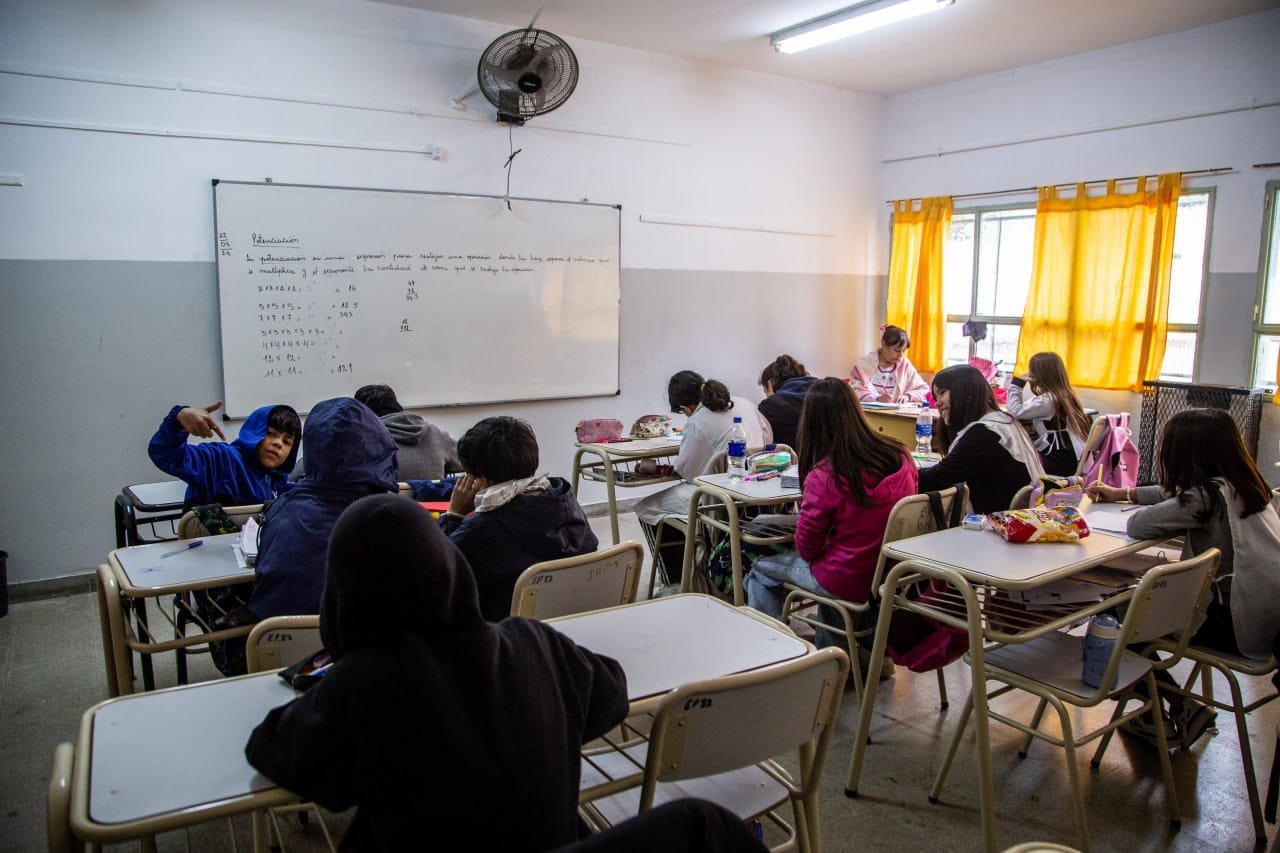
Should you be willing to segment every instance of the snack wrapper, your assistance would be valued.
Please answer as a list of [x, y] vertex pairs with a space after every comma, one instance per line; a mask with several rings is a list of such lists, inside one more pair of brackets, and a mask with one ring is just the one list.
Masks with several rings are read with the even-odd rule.
[[1068, 506], [1053, 508], [1035, 508], [992, 513], [989, 517], [990, 526], [1007, 541], [1016, 543], [1033, 542], [1039, 543], [1058, 542], [1072, 542], [1088, 536], [1091, 532], [1087, 523], [1076, 508]]

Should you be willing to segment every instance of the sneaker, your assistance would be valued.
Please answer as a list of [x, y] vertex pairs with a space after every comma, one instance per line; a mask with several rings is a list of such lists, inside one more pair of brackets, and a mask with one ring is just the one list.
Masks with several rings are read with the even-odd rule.
[[1217, 713], [1213, 708], [1188, 699], [1184, 701], [1182, 710], [1174, 717], [1181, 749], [1188, 749], [1206, 733], [1216, 723]]
[[[1120, 725], [1118, 730], [1139, 738], [1155, 746], [1159, 743], [1154, 721], [1148, 718], [1149, 715], [1144, 714]], [[1175, 727], [1173, 722], [1166, 713], [1162, 718], [1166, 742], [1171, 749], [1178, 745], [1175, 733]]]

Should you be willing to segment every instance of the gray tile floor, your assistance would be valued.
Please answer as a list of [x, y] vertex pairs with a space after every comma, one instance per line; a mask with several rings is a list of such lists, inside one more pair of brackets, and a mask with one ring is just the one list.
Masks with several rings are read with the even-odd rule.
[[[857, 708], [847, 693], [824, 772], [822, 790], [822, 836], [825, 850], [975, 850], [981, 847], [972, 739], [962, 748], [939, 805], [929, 805], [926, 795], [967, 688], [967, 669], [957, 663], [946, 671], [953, 708], [939, 713], [935, 679], [901, 670], [882, 686], [858, 799], [848, 799], [843, 792]], [[52, 751], [57, 743], [74, 739], [82, 711], [107, 697], [94, 596], [76, 595], [14, 605], [0, 623], [0, 851], [31, 851], [44, 849], [44, 802]], [[1254, 844], [1234, 726], [1224, 718], [1222, 729], [1173, 760], [1184, 817], [1180, 832], [1171, 831], [1157, 758], [1148, 745], [1117, 737], [1098, 771], [1091, 771], [1084, 756], [1080, 766], [1092, 836], [1096, 850], [1250, 850]], [[999, 846], [1034, 840], [1075, 843], [1062, 752], [1038, 742], [1024, 761], [1015, 756], [1019, 738], [1013, 730], [992, 727]], [[249, 847], [248, 822], [239, 818], [160, 837], [160, 850], [222, 850]], [[1280, 702], [1254, 713], [1250, 726], [1257, 772], [1265, 780], [1269, 769]], [[289, 833], [289, 849], [319, 849], [315, 825]], [[175, 683], [171, 656], [158, 660], [158, 682], [162, 687]], [[192, 660], [193, 680], [216, 675], [205, 657]], [[643, 541], [632, 514], [623, 516], [622, 537]], [[591, 520], [603, 544], [610, 539], [607, 517]], [[1001, 707], [1026, 706], [1030, 703], [1005, 696]], [[341, 829], [349, 816], [335, 816], [329, 825]], [[1101, 711], [1078, 714], [1081, 720], [1096, 720]], [[137, 849], [132, 843], [111, 849]]]

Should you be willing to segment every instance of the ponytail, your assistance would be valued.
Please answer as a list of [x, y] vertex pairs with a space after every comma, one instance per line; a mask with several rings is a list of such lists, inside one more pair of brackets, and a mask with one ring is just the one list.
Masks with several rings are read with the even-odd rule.
[[732, 409], [734, 405], [730, 397], [729, 391], [725, 385], [719, 381], [708, 379], [702, 385], [700, 397], [701, 404], [710, 411], [717, 412], [724, 412]]

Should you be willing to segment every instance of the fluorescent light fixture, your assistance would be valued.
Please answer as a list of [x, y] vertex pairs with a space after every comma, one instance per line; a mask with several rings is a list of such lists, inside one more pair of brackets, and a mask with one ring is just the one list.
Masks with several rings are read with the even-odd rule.
[[787, 54], [795, 53], [840, 39], [919, 16], [951, 5], [955, 0], [870, 0], [771, 34], [770, 40], [776, 51]]

